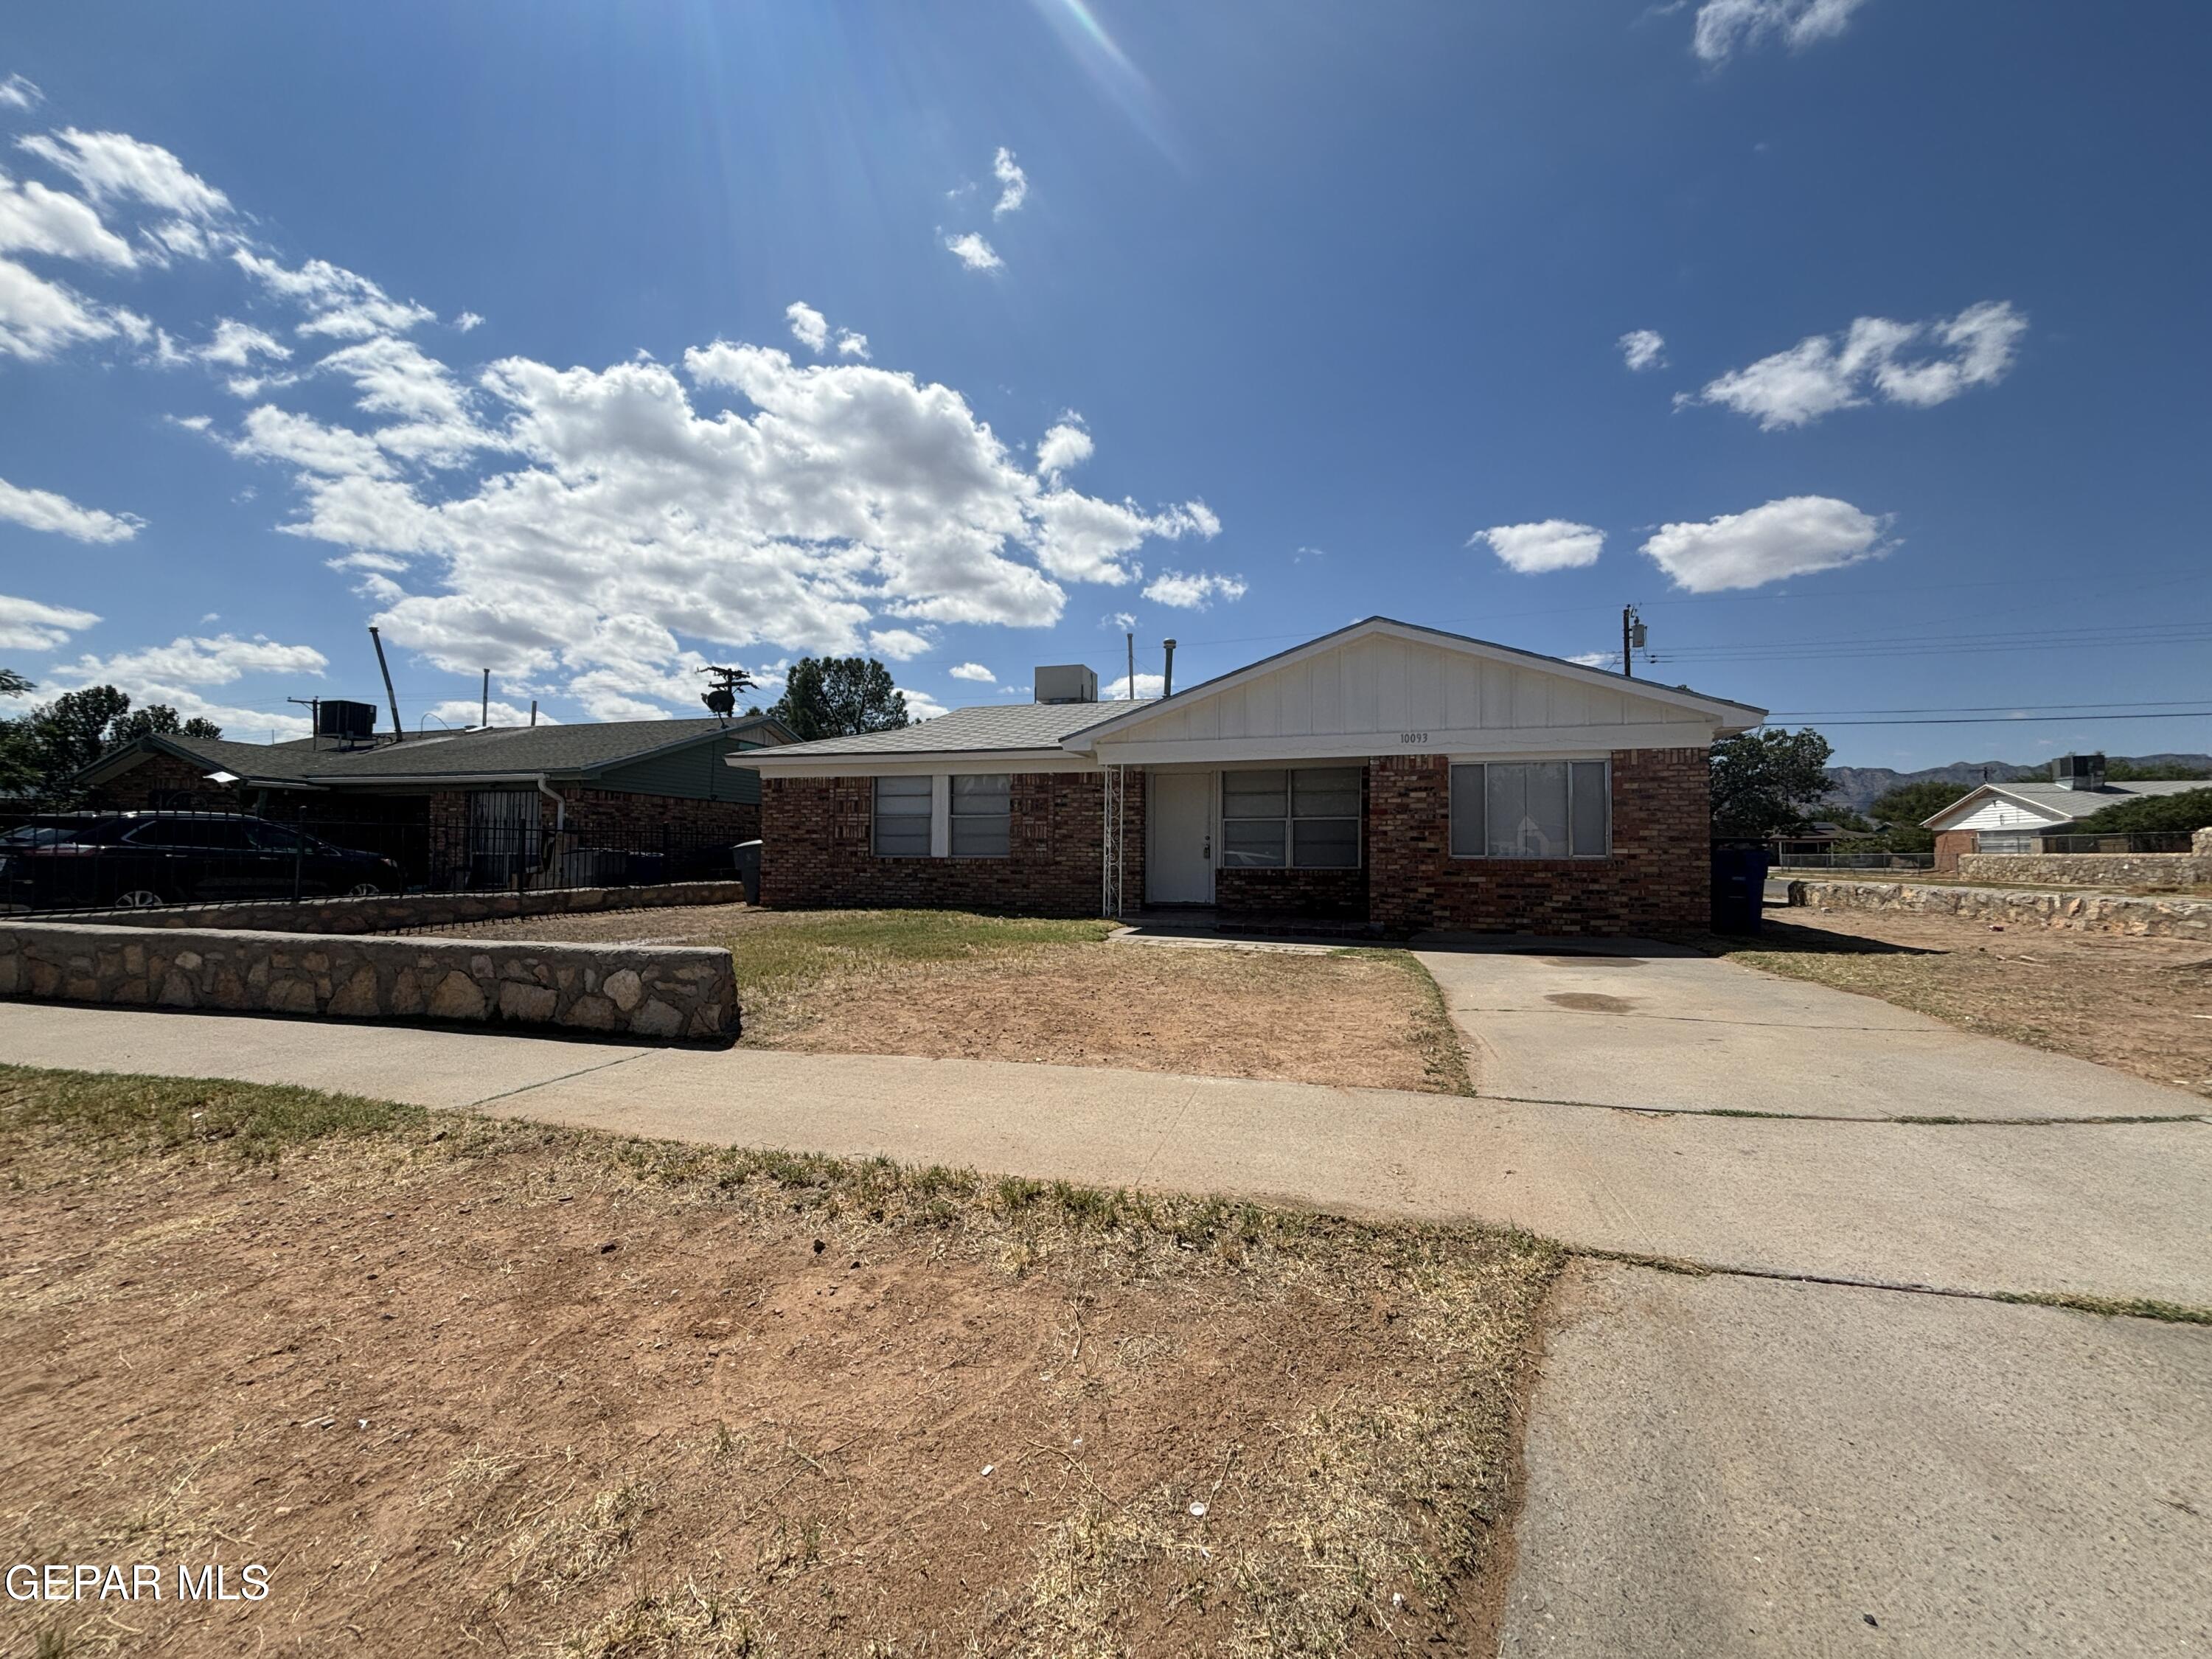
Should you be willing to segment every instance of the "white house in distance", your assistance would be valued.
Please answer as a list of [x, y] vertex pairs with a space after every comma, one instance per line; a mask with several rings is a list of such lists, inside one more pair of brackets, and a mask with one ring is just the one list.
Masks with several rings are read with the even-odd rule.
[[1962, 853], [2037, 853], [2044, 836], [2067, 834], [2076, 823], [2123, 800], [2206, 788], [2204, 781], [2107, 781], [2104, 775], [2105, 758], [2100, 755], [2062, 757], [2053, 762], [2051, 782], [1984, 783], [1921, 824], [1935, 833], [1936, 870], [1955, 874]]
[[1161, 700], [1099, 703], [1087, 668], [1039, 669], [1036, 702], [961, 708], [915, 726], [748, 753], [763, 778], [763, 902], [775, 908], [933, 906], [1079, 916], [1181, 905], [1236, 919], [1334, 919], [1401, 934], [1432, 927], [1551, 934], [1704, 928], [1710, 914], [1709, 745], [1759, 724], [1762, 709], [1389, 618], [1371, 617]]

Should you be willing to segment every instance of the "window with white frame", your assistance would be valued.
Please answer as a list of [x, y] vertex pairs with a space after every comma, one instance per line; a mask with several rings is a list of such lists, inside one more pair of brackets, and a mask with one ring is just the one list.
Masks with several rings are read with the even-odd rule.
[[1221, 862], [1224, 868], [1356, 868], [1359, 866], [1362, 768], [1346, 767], [1225, 771], [1222, 775]]
[[1453, 857], [1511, 859], [1602, 858], [1609, 854], [1610, 795], [1607, 763], [1601, 761], [1540, 761], [1455, 764], [1450, 768], [1450, 850]]
[[954, 858], [1005, 858], [1010, 854], [1010, 775], [956, 775], [951, 778], [949, 850]]
[[927, 857], [931, 854], [933, 804], [933, 780], [929, 775], [902, 776], [879, 776], [874, 780], [873, 848], [876, 855], [890, 857]]

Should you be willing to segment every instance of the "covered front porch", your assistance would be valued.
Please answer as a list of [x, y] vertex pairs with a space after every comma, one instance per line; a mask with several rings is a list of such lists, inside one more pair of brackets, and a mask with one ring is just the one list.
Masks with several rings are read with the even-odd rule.
[[1142, 892], [1124, 895], [1124, 908], [1159, 915], [1204, 912], [1221, 925], [1271, 921], [1365, 924], [1369, 920], [1367, 768], [1364, 761], [1338, 757], [1266, 766], [1160, 765], [1144, 769], [1146, 842]]

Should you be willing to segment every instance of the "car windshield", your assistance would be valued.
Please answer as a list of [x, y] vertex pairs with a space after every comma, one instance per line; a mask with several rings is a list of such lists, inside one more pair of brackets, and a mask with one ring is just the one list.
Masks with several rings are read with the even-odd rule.
[[0, 836], [0, 845], [23, 846], [44, 846], [55, 844], [73, 839], [77, 832], [62, 826], [30, 824], [20, 826]]

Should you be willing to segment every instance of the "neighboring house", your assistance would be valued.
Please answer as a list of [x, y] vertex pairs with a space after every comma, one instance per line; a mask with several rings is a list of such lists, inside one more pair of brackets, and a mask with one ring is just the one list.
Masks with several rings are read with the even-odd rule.
[[788, 730], [765, 716], [483, 728], [349, 743], [331, 737], [263, 744], [167, 736], [143, 737], [102, 757], [73, 779], [95, 807], [245, 811], [304, 824], [333, 840], [398, 856], [415, 880], [439, 886], [503, 885], [520, 876], [573, 883], [599, 880], [610, 857], [674, 854], [757, 838], [760, 830], [759, 778], [741, 757], [792, 740]]
[[[1708, 745], [1759, 723], [1763, 710], [1389, 619], [1371, 618], [1163, 700], [967, 708], [899, 730], [784, 747], [748, 760], [763, 775], [763, 902], [771, 906], [951, 906], [1060, 915], [1121, 915], [1158, 905], [1210, 908], [1224, 920], [1285, 916], [1362, 921], [1396, 933], [1434, 927], [1562, 933], [1705, 927], [1710, 915]], [[1064, 681], [1067, 670], [1039, 671], [1041, 684]]]
[[1833, 854], [1843, 841], [1863, 837], [1868, 832], [1846, 829], [1831, 821], [1812, 820], [1799, 829], [1776, 836], [1769, 845], [1777, 863], [1787, 863], [1791, 858]]
[[2052, 762], [2053, 781], [1984, 783], [1927, 820], [1921, 826], [1935, 833], [1935, 869], [1955, 874], [1961, 853], [2033, 853], [2040, 850], [2042, 836], [2068, 834], [2079, 821], [2121, 801], [2206, 788], [2203, 780], [2109, 782], [2104, 779], [2102, 757], [2066, 757]]

